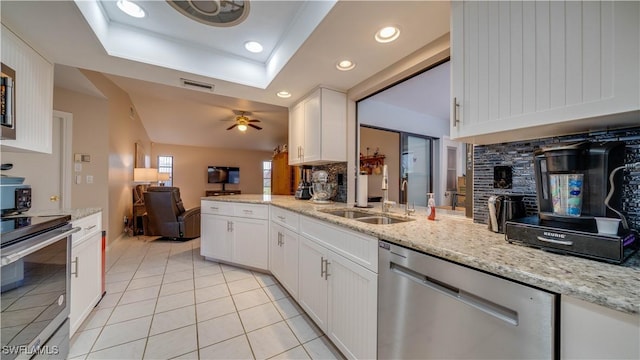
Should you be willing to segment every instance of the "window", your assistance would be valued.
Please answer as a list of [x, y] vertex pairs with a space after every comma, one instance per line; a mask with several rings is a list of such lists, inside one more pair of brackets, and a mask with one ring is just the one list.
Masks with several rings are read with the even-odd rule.
[[[173, 156], [158, 156], [158, 164], [159, 182], [165, 186], [173, 186]], [[168, 180], [164, 180], [160, 180], [160, 174], [168, 174]], [[166, 179], [166, 175], [165, 178]]]
[[271, 161], [263, 161], [263, 194], [268, 195], [272, 194], [271, 193], [271, 185], [272, 165]]

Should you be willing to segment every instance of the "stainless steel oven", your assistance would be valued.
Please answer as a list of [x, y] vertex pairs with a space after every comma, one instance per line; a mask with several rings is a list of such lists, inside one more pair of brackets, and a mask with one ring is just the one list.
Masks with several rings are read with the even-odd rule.
[[71, 234], [80, 229], [70, 227], [69, 216], [40, 217], [24, 216], [2, 217], [1, 278], [0, 302], [1, 306], [1, 357], [8, 360], [47, 357], [65, 359], [68, 353], [69, 347], [69, 322], [70, 268]]

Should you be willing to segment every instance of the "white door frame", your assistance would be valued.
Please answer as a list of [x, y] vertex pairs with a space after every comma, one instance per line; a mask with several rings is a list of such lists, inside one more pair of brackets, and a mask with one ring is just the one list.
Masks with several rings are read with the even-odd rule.
[[71, 209], [71, 203], [72, 167], [72, 132], [73, 114], [71, 113], [55, 110], [53, 110], [53, 118], [57, 118], [61, 119], [61, 168], [60, 177], [62, 205], [62, 209]]

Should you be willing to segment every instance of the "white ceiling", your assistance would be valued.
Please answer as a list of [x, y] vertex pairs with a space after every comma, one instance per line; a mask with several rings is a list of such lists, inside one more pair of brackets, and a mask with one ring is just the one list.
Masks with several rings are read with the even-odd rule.
[[[205, 146], [270, 150], [287, 140], [287, 108], [319, 84], [346, 91], [441, 36], [449, 32], [449, 3], [445, 1], [324, 1], [252, 1], [247, 21], [233, 28], [220, 28], [203, 25], [186, 18], [162, 1], [140, 2], [150, 15], [143, 25], [136, 25], [113, 10], [111, 1], [100, 7], [96, 1], [1, 1], [1, 21], [56, 65], [55, 85], [89, 93], [96, 90], [89, 85], [82, 84], [73, 68], [82, 68], [105, 73], [119, 86], [128, 92], [152, 142]], [[232, 123], [222, 121], [233, 118], [233, 109], [252, 111], [264, 129], [243, 134], [224, 130]], [[389, 24], [397, 25], [401, 31], [400, 38], [392, 44], [377, 44], [372, 37], [378, 29]], [[213, 94], [181, 88], [181, 77], [215, 85]], [[242, 47], [246, 40], [260, 40], [267, 50], [257, 57], [246, 53]], [[357, 63], [355, 70], [347, 72], [338, 71], [334, 65], [344, 57]], [[289, 99], [279, 99], [275, 93], [285, 89], [294, 95]], [[133, 56], [120, 51], [134, 48]], [[102, 19], [91, 11], [100, 10]]]

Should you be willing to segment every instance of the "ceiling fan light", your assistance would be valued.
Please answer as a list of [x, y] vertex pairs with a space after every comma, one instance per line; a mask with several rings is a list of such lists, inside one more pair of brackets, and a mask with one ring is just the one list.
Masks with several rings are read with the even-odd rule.
[[391, 42], [395, 40], [399, 37], [400, 31], [397, 27], [392, 26], [388, 26], [381, 29], [376, 33], [375, 38], [377, 42], [382, 43], [387, 43]]
[[117, 3], [118, 8], [125, 13], [130, 16], [137, 18], [142, 18], [146, 16], [145, 12], [140, 6], [133, 2], [128, 0], [118, 0]]
[[263, 46], [259, 43], [255, 41], [249, 41], [245, 43], [245, 49], [253, 53], [259, 53], [263, 51]]
[[245, 132], [247, 129], [247, 125], [243, 124], [241, 124], [237, 126], [238, 130], [242, 132]]

